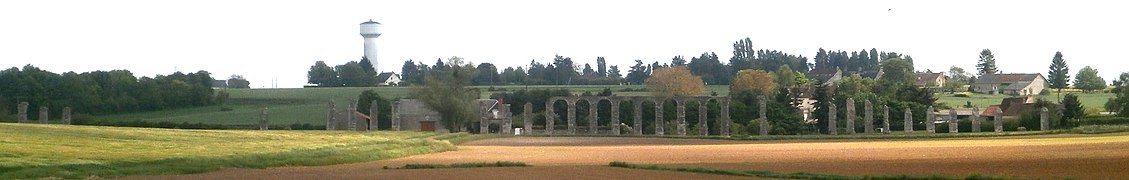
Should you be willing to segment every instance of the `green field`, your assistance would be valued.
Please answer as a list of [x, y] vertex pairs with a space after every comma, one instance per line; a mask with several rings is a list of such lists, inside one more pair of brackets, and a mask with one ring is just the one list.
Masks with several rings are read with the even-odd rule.
[[[1014, 97], [1009, 95], [969, 94], [971, 97], [956, 97], [952, 94], [944, 93], [939, 93], [935, 95], [938, 97], [938, 103], [943, 103], [952, 107], [959, 107], [964, 106], [967, 102], [971, 102], [975, 106], [979, 107], [982, 109], [990, 105], [996, 105], [1000, 104], [1001, 100], [1008, 97]], [[1079, 96], [1079, 99], [1085, 108], [1090, 109], [1097, 109], [1103, 111], [1105, 110], [1104, 106], [1108, 99], [1114, 97], [1114, 94], [1110, 93], [1074, 93]], [[1055, 102], [1058, 102], [1059, 96], [1054, 93], [1047, 95], [1040, 95], [1035, 97]], [[1062, 95], [1066, 95], [1065, 91]]]
[[[234, 110], [230, 111], [220, 111], [217, 106], [201, 107], [149, 112], [99, 116], [97, 119], [111, 121], [129, 121], [140, 120], [152, 122], [197, 123], [229, 125], [252, 125], [257, 124], [259, 116], [259, 109], [266, 107], [270, 113], [270, 125], [281, 126], [306, 123], [314, 125], [324, 124], [328, 103], [333, 99], [339, 109], [347, 107], [348, 100], [357, 98], [362, 91], [369, 90], [375, 90], [384, 98], [406, 98], [409, 94], [410, 88], [404, 87], [342, 87], [340, 88], [300, 88], [278, 89], [226, 89], [230, 93], [229, 106]], [[482, 91], [481, 97], [485, 98], [494, 93], [519, 90], [556, 89], [566, 88], [576, 94], [581, 94], [585, 92], [598, 93], [605, 88], [611, 89], [614, 94], [621, 96], [633, 96], [648, 95], [645, 91], [621, 91], [628, 88], [636, 90], [644, 87], [640, 85], [580, 85], [574, 86], [552, 85], [545, 86], [494, 86], [495, 91], [490, 91], [490, 86], [475, 86]], [[724, 85], [707, 86], [708, 91], [723, 94], [728, 93], [728, 86]]]
[[368, 161], [450, 150], [455, 148], [450, 142], [436, 139], [467, 138], [466, 134], [441, 134], [418, 132], [367, 132], [363, 133], [347, 131], [269, 131], [235, 130], [189, 130], [25, 124], [0, 123], [0, 160], [0, 179], [20, 179], [50, 177], [70, 178], [103, 177], [142, 174], [172, 174], [206, 172], [227, 168], [260, 168], [278, 166], [324, 165]]

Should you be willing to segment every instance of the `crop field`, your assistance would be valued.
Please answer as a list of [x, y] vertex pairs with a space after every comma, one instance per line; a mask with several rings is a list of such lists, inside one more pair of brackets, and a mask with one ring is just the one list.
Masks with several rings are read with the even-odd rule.
[[[489, 139], [460, 144], [457, 151], [452, 151], [371, 162], [313, 167], [294, 167], [259, 169], [233, 169], [199, 174], [132, 177], [142, 179], [227, 179], [243, 177], [253, 177], [275, 179], [301, 178], [368, 179], [374, 178], [401, 179], [496, 179], [517, 177], [540, 178], [590, 179], [735, 179], [739, 177], [696, 173], [614, 168], [608, 167], [609, 162], [627, 162], [678, 167], [688, 167], [746, 171], [766, 171], [784, 173], [811, 173], [860, 178], [869, 176], [902, 177], [961, 178], [975, 176], [1026, 179], [1114, 179], [1124, 177], [1123, 170], [1129, 168], [1129, 152], [1123, 149], [1129, 146], [1129, 133], [1094, 135], [1064, 134], [1007, 137], [892, 140], [802, 140], [746, 141], [623, 137], [521, 137]], [[437, 164], [491, 162], [507, 161], [528, 163], [531, 167], [502, 167], [459, 169], [382, 169], [386, 166], [398, 167], [407, 164]]]
[[320, 165], [360, 162], [451, 150], [455, 147], [447, 141], [434, 140], [467, 135], [463, 134], [440, 135], [435, 133], [413, 132], [367, 132], [319, 131], [199, 130], [189, 130], [25, 124], [0, 123], [0, 179], [16, 179], [50, 177], [70, 178], [103, 177], [143, 174], [172, 174], [214, 171], [224, 168], [261, 168], [277, 166], [297, 166]]

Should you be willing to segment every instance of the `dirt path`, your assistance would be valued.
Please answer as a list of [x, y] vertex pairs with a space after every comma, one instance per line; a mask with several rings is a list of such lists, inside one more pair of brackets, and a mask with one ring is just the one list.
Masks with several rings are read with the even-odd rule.
[[[973, 174], [1030, 178], [1057, 178], [1106, 179], [1122, 177], [1125, 169], [1129, 169], [1129, 133], [1098, 136], [1058, 135], [1012, 138], [922, 140], [918, 141], [897, 140], [861, 141], [737, 141], [647, 138], [525, 137], [493, 139], [473, 142], [462, 145], [455, 151], [364, 163], [311, 167], [285, 167], [255, 170], [251, 169], [233, 169], [201, 174], [170, 176], [128, 177], [143, 179], [153, 178], [164, 179], [337, 179], [495, 179], [518, 176], [542, 179], [645, 179], [730, 178], [734, 177], [614, 168], [605, 166], [612, 161], [622, 161], [638, 163], [682, 165], [743, 170], [769, 170], [781, 172], [806, 172], [851, 175], [940, 175], [961, 177]], [[382, 166], [399, 166], [410, 163], [431, 163], [490, 162], [495, 161], [515, 161], [528, 163], [536, 167], [512, 168], [483, 168], [428, 170], [382, 170]]]

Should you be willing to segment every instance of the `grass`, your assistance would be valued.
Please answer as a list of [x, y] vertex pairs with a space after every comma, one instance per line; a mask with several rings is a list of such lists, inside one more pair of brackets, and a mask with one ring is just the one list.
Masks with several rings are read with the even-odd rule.
[[[227, 105], [233, 109], [229, 111], [219, 111], [218, 106], [199, 107], [147, 112], [97, 116], [96, 119], [115, 121], [135, 121], [139, 120], [152, 122], [197, 123], [228, 125], [242, 125], [248, 127], [257, 127], [260, 108], [268, 108], [270, 115], [270, 125], [275, 126], [286, 126], [292, 124], [324, 124], [328, 104], [332, 99], [340, 110], [347, 107], [349, 99], [356, 99], [364, 90], [376, 90], [382, 97], [392, 99], [409, 97], [410, 87], [336, 87], [334, 88], [295, 88], [273, 89], [225, 89], [231, 94]], [[598, 93], [605, 88], [611, 89], [614, 94], [621, 96], [641, 96], [650, 95], [646, 92], [634, 91], [620, 92], [626, 88], [635, 89], [645, 88], [641, 85], [537, 85], [533, 86], [513, 85], [511, 86], [473, 86], [480, 89], [482, 98], [488, 98], [492, 93], [511, 92], [520, 90], [555, 89], [566, 88], [576, 94], [581, 94], [585, 92]], [[728, 85], [712, 85], [707, 87], [707, 91], [716, 92], [722, 95], [728, 93]], [[490, 87], [494, 87], [495, 91], [489, 91]]]
[[384, 169], [431, 169], [454, 168], [469, 168], [492, 167], [529, 167], [530, 165], [522, 162], [500, 161], [495, 162], [487, 162], [465, 163], [459, 163], [446, 165], [444, 164], [407, 164], [401, 167], [391, 167], [385, 166]]
[[218, 170], [224, 168], [262, 168], [280, 166], [307, 166], [336, 164], [367, 161], [452, 150], [456, 147], [447, 140], [435, 140], [441, 136], [448, 139], [475, 138], [471, 135], [461, 134], [440, 134], [420, 132], [367, 132], [363, 133], [347, 131], [263, 131], [241, 130], [189, 130], [25, 124], [0, 123], [0, 170], [0, 179], [26, 179], [51, 177], [72, 179], [94, 177], [114, 177], [128, 175], [147, 175], [197, 173]]
[[[956, 97], [952, 94], [944, 93], [939, 93], [934, 97], [938, 97], [938, 103], [943, 103], [952, 107], [963, 107], [967, 102], [971, 102], [975, 106], [980, 107], [982, 110], [991, 105], [998, 105], [1005, 98], [1014, 96], [1006, 95], [997, 95], [966, 93], [970, 97]], [[1104, 104], [1109, 100], [1107, 99], [1115, 97], [1113, 93], [1084, 93], [1076, 92], [1075, 94], [1079, 96], [1079, 100], [1085, 108], [1098, 109], [1105, 112]], [[1058, 102], [1059, 96], [1055, 92], [1048, 95], [1039, 95], [1035, 98], [1045, 99], [1054, 102]], [[1066, 92], [1061, 95], [1065, 96]]]
[[1071, 129], [1070, 133], [1083, 134], [1101, 134], [1110, 133], [1129, 132], [1129, 125], [1088, 125], [1086, 126], [1082, 126]]
[[681, 167], [650, 165], [638, 164], [616, 161], [609, 163], [609, 166], [634, 169], [669, 171], [709, 174], [736, 176], [783, 179], [807, 179], [830, 180], [886, 180], [884, 179], [913, 180], [917, 179], [926, 180], [963, 179], [1009, 179], [1007, 178], [990, 177], [978, 175], [973, 175], [962, 178], [955, 178], [939, 176], [910, 176], [906, 175], [894, 176], [870, 176], [858, 177], [828, 174], [822, 174], [801, 172], [793, 173], [781, 173], [770, 171], [747, 171], [731, 170], [713, 169], [697, 167]]

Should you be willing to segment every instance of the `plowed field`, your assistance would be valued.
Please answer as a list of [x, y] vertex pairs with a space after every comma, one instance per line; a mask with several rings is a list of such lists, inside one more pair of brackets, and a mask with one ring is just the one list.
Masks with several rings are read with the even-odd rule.
[[[373, 162], [315, 167], [287, 167], [264, 169], [232, 169], [202, 174], [126, 177], [144, 179], [154, 178], [165, 179], [379, 179], [499, 179], [512, 177], [526, 179], [729, 179], [738, 177], [615, 168], [606, 166], [611, 161], [742, 170], [768, 170], [785, 173], [804, 172], [858, 176], [873, 175], [937, 175], [960, 177], [976, 174], [1008, 177], [1050, 179], [1068, 178], [1089, 179], [1116, 179], [1125, 178], [1129, 163], [1129, 133], [1104, 135], [1055, 135], [996, 138], [918, 140], [742, 141], [647, 138], [554, 137], [522, 137], [482, 140], [459, 145], [460, 150]], [[535, 167], [483, 168], [414, 170], [383, 170], [383, 166], [399, 166], [410, 163], [445, 164], [467, 162], [491, 162], [496, 161], [514, 161], [527, 163]]]

